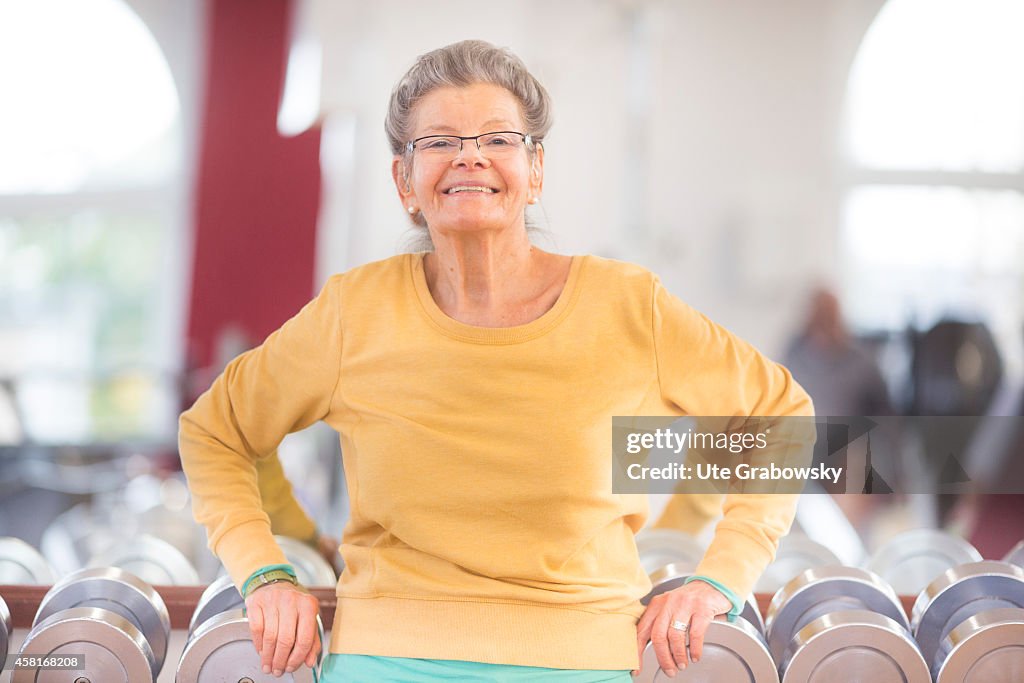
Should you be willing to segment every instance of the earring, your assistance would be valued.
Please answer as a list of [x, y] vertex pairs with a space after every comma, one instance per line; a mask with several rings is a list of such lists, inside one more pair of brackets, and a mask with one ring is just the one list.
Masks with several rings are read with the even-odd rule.
[[534, 196], [531, 196], [528, 201], [529, 204], [535, 204], [538, 202], [538, 198]]
[[415, 214], [416, 212], [416, 208], [413, 206], [409, 206], [407, 210], [409, 214]]

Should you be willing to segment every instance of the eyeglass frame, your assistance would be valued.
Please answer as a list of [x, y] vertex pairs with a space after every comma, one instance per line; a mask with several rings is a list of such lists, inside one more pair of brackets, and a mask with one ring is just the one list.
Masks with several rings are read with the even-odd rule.
[[512, 134], [520, 136], [523, 140], [524, 145], [528, 148], [535, 143], [531, 134], [525, 134], [518, 131], [491, 131], [474, 136], [465, 136], [438, 134], [419, 137], [408, 142], [406, 146], [406, 152], [411, 155], [415, 149], [415, 144], [425, 139], [438, 138], [455, 138], [460, 140], [458, 151], [453, 159], [457, 158], [462, 155], [464, 148], [464, 142], [468, 140], [474, 140], [476, 144], [478, 152], [489, 159], [480, 147], [479, 139], [488, 135], [505, 134]]

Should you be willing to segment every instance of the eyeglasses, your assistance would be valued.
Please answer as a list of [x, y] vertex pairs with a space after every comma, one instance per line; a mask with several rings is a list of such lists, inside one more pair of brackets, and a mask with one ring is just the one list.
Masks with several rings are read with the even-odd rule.
[[513, 156], [526, 146], [532, 145], [533, 141], [530, 135], [512, 131], [500, 131], [486, 133], [475, 136], [434, 135], [417, 138], [407, 143], [406, 150], [410, 154], [415, 150], [432, 161], [447, 162], [454, 160], [462, 153], [464, 141], [471, 140], [475, 141], [479, 152], [488, 159], [501, 159]]

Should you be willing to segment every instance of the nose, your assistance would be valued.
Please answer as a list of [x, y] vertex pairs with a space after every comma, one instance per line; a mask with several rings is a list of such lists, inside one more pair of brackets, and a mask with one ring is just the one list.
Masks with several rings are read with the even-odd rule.
[[453, 161], [453, 165], [477, 166], [488, 167], [490, 162], [480, 149], [478, 140], [463, 140], [460, 152]]

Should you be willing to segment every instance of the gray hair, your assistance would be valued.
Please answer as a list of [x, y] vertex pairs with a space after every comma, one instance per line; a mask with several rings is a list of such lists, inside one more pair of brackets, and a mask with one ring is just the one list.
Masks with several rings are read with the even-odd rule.
[[[523, 131], [531, 136], [535, 144], [541, 143], [553, 124], [551, 100], [546, 90], [528, 70], [523, 62], [510, 51], [479, 40], [465, 40], [422, 54], [392, 90], [385, 122], [385, 130], [393, 155], [405, 156], [407, 143], [412, 139], [412, 113], [419, 100], [439, 87], [464, 87], [479, 83], [487, 83], [505, 88], [519, 101], [527, 130]], [[414, 224], [426, 227], [422, 214], [418, 213], [412, 217]], [[410, 167], [411, 159], [406, 159], [406, 173]], [[535, 149], [531, 146], [528, 151], [533, 154]]]

